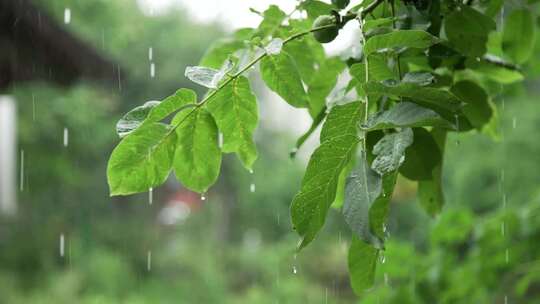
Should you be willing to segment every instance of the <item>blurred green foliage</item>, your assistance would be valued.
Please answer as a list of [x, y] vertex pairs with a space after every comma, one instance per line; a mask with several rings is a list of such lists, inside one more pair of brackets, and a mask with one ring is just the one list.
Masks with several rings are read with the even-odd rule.
[[[69, 28], [118, 61], [128, 73], [121, 86], [99, 87], [81, 84], [67, 90], [40, 84], [16, 87], [12, 92], [19, 102], [19, 147], [25, 154], [24, 190], [19, 195], [20, 212], [17, 218], [0, 219], [0, 303], [100, 303], [496, 303], [529, 303], [540, 303], [540, 208], [540, 178], [538, 171], [540, 144], [534, 137], [540, 122], [535, 98], [516, 88], [504, 88], [504, 97], [497, 100], [501, 119], [499, 143], [479, 133], [449, 138], [444, 180], [448, 204], [439, 218], [430, 219], [415, 202], [414, 191], [409, 184], [400, 183], [394, 198], [386, 252], [377, 273], [376, 286], [359, 300], [353, 295], [348, 282], [346, 253], [349, 236], [336, 211], [332, 211], [325, 230], [312, 246], [296, 257], [294, 251], [297, 239], [289, 223], [289, 202], [299, 185], [303, 165], [288, 160], [288, 152], [295, 142], [288, 135], [260, 127], [256, 136], [261, 154], [252, 175], [244, 171], [233, 157], [226, 158], [220, 181], [201, 208], [182, 223], [174, 226], [162, 226], [157, 220], [158, 213], [169, 193], [156, 193], [155, 204], [149, 207], [147, 194], [120, 200], [108, 199], [105, 175], [106, 160], [116, 139], [114, 132], [115, 116], [153, 96], [168, 96], [179, 86], [190, 87], [182, 75], [185, 66], [197, 62], [207, 45], [221, 34], [218, 27], [193, 24], [182, 12], [175, 10], [164, 16], [148, 17], [140, 12], [134, 1], [78, 1], [56, 0], [45, 3], [49, 12], [61, 21], [64, 7], [70, 6], [73, 17]], [[155, 80], [149, 77], [148, 47], [153, 47], [157, 71]], [[59, 257], [59, 234], [66, 236], [66, 257]], [[62, 145], [63, 128], [69, 129], [69, 146]], [[148, 251], [152, 252], [151, 270], [148, 270]], [[256, 192], [250, 193], [250, 183], [256, 184]], [[534, 71], [537, 59], [527, 69]]]

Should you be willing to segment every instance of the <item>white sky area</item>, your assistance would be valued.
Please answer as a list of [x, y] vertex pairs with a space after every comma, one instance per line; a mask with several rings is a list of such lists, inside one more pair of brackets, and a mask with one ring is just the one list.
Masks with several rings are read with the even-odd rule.
[[[154, 15], [158, 16], [165, 13], [172, 8], [181, 8], [186, 9], [195, 22], [207, 23], [216, 22], [222, 23], [226, 29], [232, 31], [239, 28], [248, 27], [257, 27], [262, 18], [256, 14], [250, 11], [250, 7], [261, 12], [268, 8], [272, 4], [278, 5], [284, 12], [289, 13], [293, 11], [298, 1], [299, 0], [137, 0], [142, 11], [149, 15]], [[352, 24], [348, 24], [340, 33], [337, 39], [331, 43], [325, 45], [325, 48], [330, 55], [335, 55], [339, 54], [350, 46], [350, 43], [354, 36], [354, 32]], [[331, 0], [321, 0], [329, 3]]]
[[228, 25], [234, 29], [244, 27], [256, 27], [260, 21], [259, 17], [249, 11], [249, 7], [257, 10], [262, 11], [270, 5], [275, 4], [279, 5], [284, 11], [289, 12], [294, 9], [296, 0], [138, 0], [142, 9], [149, 14], [162, 14], [172, 7], [177, 6], [187, 9], [189, 13], [196, 21], [205, 22], [213, 22], [218, 21]]
[[[224, 29], [231, 31], [245, 27], [257, 27], [261, 21], [261, 17], [250, 11], [250, 7], [261, 12], [265, 10], [272, 4], [276, 4], [286, 13], [293, 12], [298, 0], [137, 0], [141, 9], [145, 14], [158, 17], [171, 9], [178, 8], [187, 10], [187, 14], [196, 22], [205, 23], [220, 23], [224, 25]], [[306, 110], [293, 109], [272, 92], [264, 91], [259, 97], [269, 101], [261, 104], [260, 113], [261, 123], [289, 132], [296, 136], [303, 134], [309, 127], [312, 120]], [[324, 45], [326, 52], [330, 55], [338, 55], [344, 52], [350, 51], [351, 44], [357, 34], [354, 29], [358, 28], [351, 21], [341, 32], [337, 39], [330, 43]], [[318, 136], [312, 136], [306, 144], [307, 148], [299, 150], [298, 157], [305, 160], [309, 157], [310, 150], [318, 143]], [[329, 3], [329, 0], [322, 0]]]

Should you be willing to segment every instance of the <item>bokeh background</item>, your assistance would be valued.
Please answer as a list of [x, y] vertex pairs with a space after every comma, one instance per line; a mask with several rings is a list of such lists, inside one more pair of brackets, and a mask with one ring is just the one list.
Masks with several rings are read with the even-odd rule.
[[[527, 80], [522, 84], [502, 85], [496, 101], [500, 122], [495, 136], [473, 133], [450, 137], [445, 161], [444, 180], [447, 203], [441, 216], [429, 218], [417, 203], [415, 185], [401, 179], [392, 202], [387, 249], [378, 267], [375, 287], [359, 299], [349, 287], [346, 256], [350, 235], [337, 209], [331, 212], [324, 230], [311, 246], [295, 256], [298, 237], [292, 232], [289, 216], [289, 202], [299, 187], [306, 161], [316, 139], [294, 161], [288, 157], [296, 136], [309, 126], [308, 114], [291, 108], [263, 88], [255, 74], [251, 79], [259, 97], [261, 121], [255, 137], [260, 156], [252, 173], [245, 171], [234, 157], [226, 156], [218, 183], [203, 198], [182, 188], [173, 178], [154, 192], [122, 198], [109, 198], [106, 180], [106, 162], [117, 140], [115, 122], [124, 112], [149, 100], [161, 100], [182, 86], [205, 93], [182, 75], [186, 66], [195, 65], [211, 42], [241, 27], [257, 26], [261, 19], [248, 8], [263, 10], [273, 2], [289, 12], [296, 4], [294, 0], [265, 1], [257, 0], [140, 0], [51, 0], [34, 2], [38, 8], [72, 34], [121, 67], [122, 75], [103, 82], [81, 80], [63, 87], [46, 80], [13, 84], [0, 93], [16, 104], [16, 141], [14, 165], [17, 197], [16, 210], [4, 210], [0, 218], [0, 303], [96, 303], [273, 303], [540, 303], [540, 113], [538, 106], [540, 58], [536, 55], [524, 70]], [[348, 39], [347, 35], [326, 48], [329, 53], [339, 54]], [[0, 168], [0, 174], [6, 174], [7, 168]]]

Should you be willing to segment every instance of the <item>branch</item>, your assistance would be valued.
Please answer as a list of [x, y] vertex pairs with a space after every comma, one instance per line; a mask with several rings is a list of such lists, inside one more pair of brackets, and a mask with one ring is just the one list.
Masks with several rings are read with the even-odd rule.
[[481, 58], [487, 63], [494, 65], [511, 70], [520, 72], [522, 68], [518, 65], [507, 62], [499, 58], [499, 57], [487, 54]]
[[[268, 55], [266, 52], [257, 57], [236, 73], [232, 75], [217, 88], [209, 93], [204, 99], [200, 102], [181, 120], [177, 124], [173, 126], [164, 138], [166, 138], [171, 134], [191, 115], [199, 108], [203, 106], [213, 98], [218, 92], [237, 78]], [[377, 0], [373, 2], [358, 14], [359, 13], [349, 13], [343, 17], [342, 25], [358, 17], [362, 19], [368, 14], [373, 11], [376, 7], [386, 0]], [[290, 42], [311, 33], [335, 27], [336, 25], [325, 25], [295, 34], [289, 37], [283, 41], [283, 46]]]

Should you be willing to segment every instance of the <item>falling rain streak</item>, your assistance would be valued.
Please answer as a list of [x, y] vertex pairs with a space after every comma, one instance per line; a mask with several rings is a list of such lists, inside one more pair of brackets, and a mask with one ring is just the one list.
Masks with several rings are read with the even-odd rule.
[[[456, 137], [460, 136], [459, 135], [460, 126], [459, 123], [459, 117], [456, 113], [454, 116], [455, 120], [456, 132]], [[456, 141], [456, 145], [459, 145], [460, 143], [459, 138], [457, 138]]]
[[155, 64], [152, 62], [150, 65], [150, 77], [153, 78], [155, 77]]
[[64, 128], [63, 133], [63, 143], [64, 147], [67, 147], [69, 143], [69, 130], [66, 128]]
[[294, 258], [294, 260], [292, 270], [292, 272], [295, 276], [298, 272], [296, 265], [297, 256], [295, 253]]
[[21, 149], [20, 154], [20, 174], [19, 179], [20, 177], [19, 184], [19, 188], [21, 192], [24, 190], [24, 150]]
[[147, 271], [151, 271], [152, 265], [152, 253], [153, 252], [149, 251], [147, 253]]
[[65, 238], [63, 232], [60, 236], [59, 247], [59, 251], [60, 257], [64, 257], [65, 255]]
[[148, 193], [148, 201], [149, 205], [152, 205], [153, 201], [153, 189], [154, 188], [150, 187]]
[[64, 13], [64, 22], [65, 24], [69, 24], [71, 21], [71, 12], [70, 8], [65, 8]]
[[251, 183], [250, 186], [250, 192], [253, 193], [256, 191], [256, 187], [254, 183]]
[[151, 47], [149, 47], [148, 52], [148, 57], [149, 61], [152, 61], [153, 59], [153, 48]]
[[32, 92], [32, 121], [35, 121], [36, 108], [35, 107], [35, 96]]
[[223, 146], [223, 133], [219, 132], [218, 135], [218, 147], [221, 149]]

